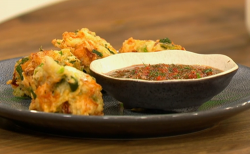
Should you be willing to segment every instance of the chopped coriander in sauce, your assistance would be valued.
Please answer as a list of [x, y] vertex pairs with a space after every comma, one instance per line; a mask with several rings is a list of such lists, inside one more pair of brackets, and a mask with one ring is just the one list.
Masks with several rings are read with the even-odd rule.
[[164, 80], [183, 79], [195, 79], [213, 75], [222, 72], [221, 70], [214, 68], [206, 66], [198, 65], [190, 65], [170, 64], [159, 64], [149, 65], [142, 64], [138, 65], [135, 65], [117, 70], [107, 73], [107, 75], [117, 78], [129, 78], [133, 79], [154, 80]]

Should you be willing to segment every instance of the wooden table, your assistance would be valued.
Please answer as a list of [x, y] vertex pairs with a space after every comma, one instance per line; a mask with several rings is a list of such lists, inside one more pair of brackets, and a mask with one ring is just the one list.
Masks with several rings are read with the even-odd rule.
[[[137, 39], [156, 39], [168, 37], [177, 44], [184, 46], [187, 50], [199, 53], [221, 53], [229, 56], [238, 63], [243, 65], [250, 66], [250, 38], [245, 26], [245, 21], [244, 17], [245, 9], [245, 0], [229, 0], [225, 1], [211, 0], [187, 0], [146, 0], [142, 1], [128, 0], [124, 1], [118, 0], [97, 0], [93, 1], [89, 0], [73, 0], [67, 1], [26, 14], [0, 24], [0, 60], [8, 59], [28, 55], [33, 52], [37, 52], [41, 46], [45, 49], [54, 49], [51, 40], [55, 38], [61, 38], [62, 33], [66, 31], [74, 31], [78, 29], [86, 27], [108, 41], [118, 50], [124, 41], [130, 37]], [[8, 120], [0, 119], [0, 153], [96, 153], [182, 153], [192, 154], [223, 153], [231, 154], [234, 153], [250, 153], [250, 112], [246, 111], [224, 121], [217, 126], [213, 128], [200, 132], [172, 137], [167, 137], [151, 139], [131, 140], [101, 140], [78, 138], [63, 137], [33, 132], [17, 126]]]

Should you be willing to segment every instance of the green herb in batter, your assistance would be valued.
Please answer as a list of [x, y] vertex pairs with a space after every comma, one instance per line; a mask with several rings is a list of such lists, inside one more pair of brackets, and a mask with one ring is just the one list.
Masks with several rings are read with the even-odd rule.
[[91, 51], [97, 55], [97, 56], [102, 57], [103, 57], [103, 54], [100, 52], [94, 49]]

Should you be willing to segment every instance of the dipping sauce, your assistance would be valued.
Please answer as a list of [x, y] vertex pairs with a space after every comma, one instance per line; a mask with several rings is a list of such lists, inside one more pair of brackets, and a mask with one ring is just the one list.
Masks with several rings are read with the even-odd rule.
[[140, 64], [139, 65], [135, 65], [125, 68], [120, 69], [107, 73], [109, 76], [117, 78], [129, 78], [133, 79], [154, 80], [164, 80], [183, 79], [196, 79], [205, 77], [220, 73], [222, 71], [218, 69], [206, 66], [196, 65], [191, 65], [171, 64], [156, 64], [152, 65]]

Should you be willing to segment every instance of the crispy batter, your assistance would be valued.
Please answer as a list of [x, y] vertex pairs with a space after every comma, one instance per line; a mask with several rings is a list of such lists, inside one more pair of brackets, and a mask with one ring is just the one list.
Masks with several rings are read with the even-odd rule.
[[185, 48], [179, 45], [174, 44], [173, 42], [168, 39], [168, 41], [160, 40], [152, 41], [154, 40], [136, 40], [131, 37], [127, 40], [124, 41], [122, 46], [119, 51], [119, 53], [134, 52], [155, 52], [165, 50], [185, 50]]
[[[103, 115], [103, 105], [104, 105], [101, 92], [102, 88], [95, 80], [95, 79], [86, 73], [90, 72], [89, 67], [91, 62], [97, 59], [103, 58], [117, 53], [117, 51], [105, 40], [86, 28], [83, 28], [75, 32], [64, 32], [61, 39], [56, 39], [52, 40], [52, 44], [56, 47], [60, 48], [62, 50], [53, 50], [39, 51], [21, 59], [16, 62], [13, 75], [13, 79], [8, 81], [7, 84], [10, 84], [14, 90], [13, 94], [18, 97], [30, 96], [32, 99], [29, 109], [36, 110], [45, 112], [62, 113], [81, 115]], [[119, 51], [120, 53], [131, 52], [154, 52], [164, 50], [186, 50], [182, 46], [174, 44], [167, 38], [155, 41], [151, 40], [135, 40], [132, 37], [124, 41], [123, 45]], [[86, 70], [85, 74], [82, 70]]]
[[81, 60], [81, 65], [84, 66], [84, 70], [88, 73], [89, 73], [89, 69], [90, 63], [94, 60], [106, 57], [117, 53], [117, 51], [104, 39], [96, 35], [96, 33], [91, 31], [90, 30], [86, 28], [82, 28], [82, 29], [75, 32], [64, 32], [62, 37], [64, 38], [60, 39], [54, 39], [52, 40], [52, 44], [57, 47], [63, 49], [67, 48], [71, 50], [71, 51], [77, 58]]
[[75, 57], [70, 51], [69, 49], [65, 49], [60, 51], [55, 50], [51, 50], [41, 51], [35, 53], [31, 53], [30, 56], [22, 58], [16, 62], [13, 74], [13, 78], [7, 82], [7, 84], [11, 84], [12, 88], [14, 89], [13, 94], [18, 97], [23, 97], [27, 96], [31, 97], [32, 91], [31, 87], [31, 83], [33, 79], [33, 76], [35, 68], [42, 64], [44, 62], [44, 58], [45, 56], [49, 56], [51, 57], [55, 60], [61, 65], [74, 67], [78, 69], [81, 69], [80, 62], [80, 60]]
[[51, 57], [45, 56], [44, 65], [37, 67], [33, 76], [34, 79], [32, 83], [32, 87], [34, 90], [35, 95], [32, 97], [32, 101], [30, 105], [30, 110], [36, 110], [46, 112], [51, 112], [72, 114], [79, 115], [103, 115], [103, 102], [101, 90], [102, 90], [101, 85], [97, 84], [94, 78], [87, 74], [72, 67], [66, 66], [62, 66], [56, 63]]

